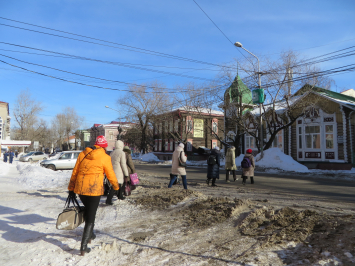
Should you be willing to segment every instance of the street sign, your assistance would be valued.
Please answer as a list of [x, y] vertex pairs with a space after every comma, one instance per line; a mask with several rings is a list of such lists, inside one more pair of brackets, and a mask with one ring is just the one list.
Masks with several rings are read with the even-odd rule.
[[34, 141], [34, 148], [36, 151], [39, 147], [39, 141]]
[[265, 100], [264, 89], [256, 89], [252, 91], [252, 100], [254, 104], [262, 104], [264, 101]]

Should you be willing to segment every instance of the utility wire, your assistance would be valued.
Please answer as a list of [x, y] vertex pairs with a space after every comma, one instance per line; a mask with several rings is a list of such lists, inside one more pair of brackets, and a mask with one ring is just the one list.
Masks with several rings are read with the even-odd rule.
[[[184, 61], [209, 65], [221, 67], [221, 65], [216, 64], [188, 58], [172, 55], [164, 53], [157, 52], [150, 50], [135, 47], [121, 44], [117, 43], [113, 43], [118, 46], [116, 46], [104, 44], [96, 42], [83, 40], [75, 38], [60, 35], [56, 34], [48, 33], [35, 30], [19, 27], [11, 25], [0, 23], [1, 26], [11, 27], [14, 28], [29, 31], [47, 35], [78, 41], [112, 48], [125, 50], [135, 52], [151, 55], [163, 57], [178, 60]], [[75, 34], [65, 32], [68, 34], [84, 37], [89, 39], [98, 40], [100, 39], [98, 39]], [[105, 40], [100, 40], [101, 42], [112, 43], [114, 42], [103, 41]], [[32, 25], [37, 27], [41, 27], [42, 26], [37, 26], [32, 24]], [[60, 30], [50, 29], [53, 30], [58, 31]], [[131, 47], [129, 48], [124, 48], [126, 47]], [[21, 23], [23, 22], [18, 22]]]
[[4, 42], [0, 42], [1, 43], [14, 46], [25, 48], [29, 49], [42, 51], [45, 52], [52, 53], [60, 55], [65, 56], [71, 59], [78, 59], [97, 62], [120, 66], [130, 68], [158, 73], [163, 74], [177, 76], [188, 78], [195, 79], [210, 81], [212, 80], [210, 79], [204, 78], [187, 75], [176, 73], [159, 70], [140, 67], [130, 65], [130, 64], [116, 62], [108, 61], [79, 56], [68, 54], [60, 53], [58, 52], [41, 49], [25, 46], [14, 44]]
[[[234, 44], [226, 35], [217, 25], [208, 15], [195, 0], [193, 0], [194, 2], [207, 17], [214, 25], [224, 36], [234, 47]], [[237, 49], [240, 54], [243, 55], [252, 65], [252, 62], [238, 49]]]

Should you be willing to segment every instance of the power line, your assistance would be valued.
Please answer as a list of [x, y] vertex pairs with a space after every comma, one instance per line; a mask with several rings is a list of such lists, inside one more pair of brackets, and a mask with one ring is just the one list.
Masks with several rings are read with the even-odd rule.
[[[85, 57], [57, 52], [53, 51], [35, 48], [21, 45], [8, 43], [4, 42], [0, 42], [0, 43], [8, 45], [15, 46], [23, 48], [41, 51], [65, 56], [70, 59], [77, 59], [91, 61], [97, 62], [114, 65], [130, 68], [158, 73], [163, 74], [177, 76], [194, 79], [210, 81], [212, 80], [210, 79], [199, 77], [192, 76], [190, 75], [186, 75], [182, 73], [176, 73], [153, 69], [146, 68], [134, 66], [131, 64], [116, 62], [109, 61], [96, 59]], [[185, 72], [188, 73], [190, 72]]]
[[[195, 3], [200, 9], [207, 17], [214, 25], [224, 36], [234, 47], [234, 44], [226, 35], [217, 25], [208, 15], [195, 0], [193, 0]], [[240, 54], [241, 54], [251, 63], [249, 59], [238, 49], [237, 49]]]
[[[172, 59], [185, 61], [195, 63], [205, 64], [215, 66], [221, 67], [221, 65], [216, 64], [188, 58], [167, 54], [146, 49], [122, 44], [103, 40], [82, 35], [72, 33], [58, 30], [45, 27], [18, 21], [10, 20], [15, 22], [30, 25], [36, 27], [43, 28], [76, 36], [93, 40], [97, 40], [101, 42], [110, 43], [118, 46], [114, 46], [95, 42], [64, 36], [56, 34], [48, 33], [40, 31], [24, 28], [6, 24], [0, 23], [0, 25], [14, 28], [33, 32], [62, 38], [78, 41], [92, 44], [104, 46], [112, 48], [119, 49], [146, 54], [169, 58]], [[0, 17], [2, 19], [11, 20], [6, 18]]]

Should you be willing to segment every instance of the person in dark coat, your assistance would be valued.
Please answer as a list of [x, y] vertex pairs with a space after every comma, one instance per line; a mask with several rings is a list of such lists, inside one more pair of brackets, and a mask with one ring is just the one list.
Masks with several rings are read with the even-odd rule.
[[18, 151], [16, 149], [15, 154], [16, 159], [18, 156]]
[[131, 151], [129, 147], [128, 146], [124, 146], [123, 151], [125, 152], [126, 158], [126, 162], [128, 173], [127, 181], [128, 185], [130, 185], [131, 190], [137, 189], [136, 188], [136, 186], [131, 184], [130, 175], [136, 173], [135, 167], [131, 156]]
[[9, 156], [9, 163], [12, 164], [14, 156], [14, 152], [10, 151]]
[[220, 159], [221, 155], [219, 149], [219, 147], [214, 148], [216, 149], [212, 149], [210, 156], [215, 156], [216, 162], [216, 164], [208, 164], [207, 177], [207, 181], [205, 182], [209, 185], [210, 180], [212, 179], [212, 186], [214, 187], [218, 186], [215, 183], [217, 178], [218, 180], [219, 178]]
[[8, 153], [7, 150], [4, 154], [4, 159], [3, 159], [6, 164], [7, 162]]

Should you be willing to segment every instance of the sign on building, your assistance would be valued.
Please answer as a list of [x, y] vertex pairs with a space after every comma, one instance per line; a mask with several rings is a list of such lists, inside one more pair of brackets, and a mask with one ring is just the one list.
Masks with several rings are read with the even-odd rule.
[[204, 136], [204, 124], [203, 119], [194, 119], [194, 129], [193, 136], [196, 138], [203, 138]]
[[33, 142], [34, 148], [36, 151], [39, 147], [39, 141], [35, 141]]

